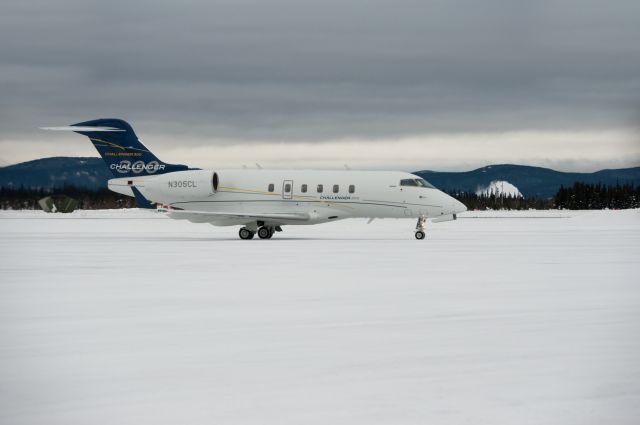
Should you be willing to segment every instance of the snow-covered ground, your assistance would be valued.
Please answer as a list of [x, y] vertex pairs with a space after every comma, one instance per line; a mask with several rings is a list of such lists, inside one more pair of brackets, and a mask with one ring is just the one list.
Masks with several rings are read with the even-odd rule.
[[270, 240], [238, 241], [236, 228], [218, 228], [167, 219], [158, 214], [133, 210], [49, 215], [39, 212], [0, 212], [0, 424], [31, 424], [507, 424], [638, 424], [640, 411], [640, 211], [558, 212], [468, 212], [458, 221], [430, 225], [426, 241], [413, 239], [414, 221], [396, 220], [354, 220], [308, 227], [290, 227]]

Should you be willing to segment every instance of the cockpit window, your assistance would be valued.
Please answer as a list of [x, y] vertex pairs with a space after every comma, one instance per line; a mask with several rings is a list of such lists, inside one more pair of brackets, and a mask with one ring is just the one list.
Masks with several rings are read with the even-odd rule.
[[431, 188], [435, 188], [432, 184], [425, 180], [420, 178], [421, 179], [416, 179], [417, 186]]
[[435, 188], [434, 186], [425, 180], [420, 178], [416, 179], [402, 179], [400, 182], [400, 186], [413, 186], [429, 188]]

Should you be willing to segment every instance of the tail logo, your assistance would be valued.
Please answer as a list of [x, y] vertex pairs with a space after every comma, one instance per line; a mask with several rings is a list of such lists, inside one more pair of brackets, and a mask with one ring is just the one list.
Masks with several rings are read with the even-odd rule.
[[106, 141], [101, 139], [94, 138], [90, 138], [90, 139], [94, 144], [94, 146], [99, 147], [110, 147], [118, 149], [125, 151], [128, 149], [137, 151], [142, 152], [151, 153], [151, 152], [145, 149], [135, 148], [137, 147], [131, 146], [124, 146], [111, 142]]
[[149, 174], [153, 174], [157, 172], [165, 169], [165, 165], [161, 164], [157, 161], [151, 161], [148, 163], [141, 161], [137, 161], [132, 164], [130, 160], [123, 160], [118, 163], [110, 165], [110, 169], [114, 170], [119, 173], [124, 174], [130, 173], [139, 174], [145, 171]]

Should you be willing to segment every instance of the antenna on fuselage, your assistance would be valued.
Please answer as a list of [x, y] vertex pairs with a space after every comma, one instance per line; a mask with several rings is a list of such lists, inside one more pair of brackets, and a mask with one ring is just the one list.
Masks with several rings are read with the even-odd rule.
[[349, 171], [352, 169], [347, 165], [349, 164], [344, 164], [344, 168]]
[[264, 168], [258, 163], [255, 163], [256, 167], [261, 170], [262, 169]]

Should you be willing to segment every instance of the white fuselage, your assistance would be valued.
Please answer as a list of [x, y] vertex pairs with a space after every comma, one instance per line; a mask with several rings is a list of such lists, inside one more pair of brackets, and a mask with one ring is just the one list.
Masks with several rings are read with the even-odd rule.
[[[273, 224], [313, 224], [355, 217], [380, 218], [432, 218], [450, 216], [466, 210], [463, 204], [434, 187], [401, 186], [402, 179], [420, 179], [417, 175], [401, 172], [371, 171], [263, 170], [243, 170], [193, 170], [153, 176], [113, 179], [109, 181], [109, 189], [132, 196], [131, 186], [136, 187], [149, 201], [169, 205], [172, 209], [198, 212], [229, 213], [231, 216], [203, 216], [201, 220], [189, 219], [219, 225], [235, 225], [248, 223], [249, 219], [232, 216], [239, 213], [275, 215], [280, 214], [307, 214], [308, 220], [277, 218], [265, 220]], [[213, 177], [215, 184], [210, 183]]]

